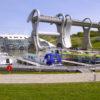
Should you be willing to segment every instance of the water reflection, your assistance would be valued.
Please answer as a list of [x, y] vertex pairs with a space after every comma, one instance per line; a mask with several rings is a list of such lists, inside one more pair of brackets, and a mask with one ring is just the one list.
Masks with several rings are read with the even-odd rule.
[[11, 56], [16, 57], [20, 57], [29, 52], [27, 51], [29, 50], [7, 50], [9, 51], [4, 51], [2, 52], [6, 52]]

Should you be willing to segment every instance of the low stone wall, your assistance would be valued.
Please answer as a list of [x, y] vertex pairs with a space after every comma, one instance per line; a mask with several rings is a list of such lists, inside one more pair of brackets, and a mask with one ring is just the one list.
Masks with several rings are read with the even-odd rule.
[[77, 74], [9, 74], [3, 75], [5, 74], [0, 74], [0, 83], [60, 83], [75, 82], [87, 82], [100, 81], [100, 73], [79, 73]]

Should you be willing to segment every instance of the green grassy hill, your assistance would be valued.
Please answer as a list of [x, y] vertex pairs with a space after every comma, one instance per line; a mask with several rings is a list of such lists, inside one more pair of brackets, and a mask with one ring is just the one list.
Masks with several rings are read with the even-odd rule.
[[[71, 35], [72, 47], [75, 48], [79, 48], [77, 47], [81, 48], [82, 47], [83, 37], [83, 33], [81, 32], [79, 32], [76, 34]], [[97, 49], [100, 50], [100, 33], [96, 31], [91, 31], [90, 33], [92, 45], [93, 47], [93, 49]], [[40, 37], [52, 43], [56, 44], [57, 39], [56, 36], [42, 36]]]
[[[93, 49], [97, 49], [100, 50], [100, 33], [96, 31], [91, 31], [90, 34], [91, 41], [93, 48]], [[80, 47], [81, 48], [82, 47], [83, 37], [83, 33], [81, 32], [76, 33], [78, 34], [74, 34], [71, 36], [72, 46], [72, 47], [77, 48], [75, 47]]]

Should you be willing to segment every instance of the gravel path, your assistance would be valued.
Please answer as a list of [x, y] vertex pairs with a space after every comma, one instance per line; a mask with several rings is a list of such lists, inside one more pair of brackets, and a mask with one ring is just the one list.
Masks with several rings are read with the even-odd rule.
[[83, 73], [79, 74], [80, 73], [76, 74], [9, 74], [3, 75], [5, 74], [0, 74], [0, 83], [60, 83], [75, 82], [87, 82], [96, 81], [100, 81], [100, 73], [92, 74], [94, 73]]

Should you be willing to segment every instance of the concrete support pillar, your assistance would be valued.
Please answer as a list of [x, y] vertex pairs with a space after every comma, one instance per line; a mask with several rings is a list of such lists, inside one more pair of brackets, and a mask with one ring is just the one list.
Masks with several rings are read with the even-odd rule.
[[66, 15], [65, 18], [64, 31], [62, 35], [63, 43], [63, 47], [66, 48], [70, 48], [72, 46], [71, 41], [70, 33], [72, 24], [71, 16], [70, 15]]
[[90, 37], [90, 29], [92, 25], [92, 23], [90, 19], [88, 18], [86, 18], [82, 21], [84, 22], [88, 20], [90, 22], [90, 26], [88, 27], [83, 26], [83, 42], [82, 45], [83, 43], [82, 48], [86, 50], [93, 48], [92, 47]]
[[60, 13], [55, 16], [61, 19], [62, 19], [62, 23], [60, 24], [56, 24], [58, 34], [59, 32], [60, 34], [61, 35], [57, 37], [57, 47], [63, 48], [62, 41], [62, 35], [64, 31], [64, 28], [65, 18], [63, 14]]
[[[36, 9], [32, 11], [29, 16], [27, 22], [31, 21], [33, 30], [32, 29], [31, 37], [31, 41], [30, 39], [31, 43], [31, 47], [33, 48], [30, 49], [34, 50], [33, 47], [34, 47], [36, 51], [37, 55], [40, 48], [41, 49], [42, 48], [39, 41], [39, 34], [38, 34], [39, 20], [40, 12]], [[32, 18], [35, 16], [37, 16], [37, 21], [33, 22]]]

